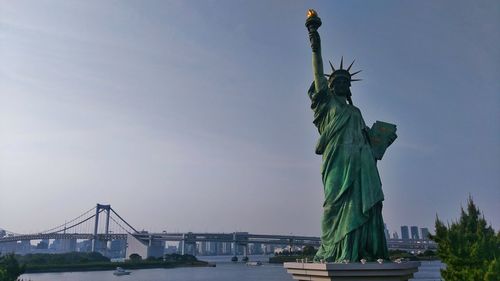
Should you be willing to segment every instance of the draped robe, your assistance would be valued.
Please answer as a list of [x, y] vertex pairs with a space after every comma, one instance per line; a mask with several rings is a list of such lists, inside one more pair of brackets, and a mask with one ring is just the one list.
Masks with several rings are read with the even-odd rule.
[[339, 97], [333, 95], [328, 87], [324, 87], [317, 92], [313, 81], [308, 93], [312, 103], [311, 107], [314, 112], [314, 123], [320, 134], [315, 153], [323, 156], [321, 170], [325, 198], [323, 206], [321, 245], [314, 259], [335, 262], [340, 262], [346, 260], [357, 263], [360, 259], [375, 260], [380, 258], [387, 259], [388, 253], [384, 231], [384, 225], [381, 212], [384, 198], [380, 179], [375, 160], [367, 136], [367, 128], [358, 107], [341, 102]]

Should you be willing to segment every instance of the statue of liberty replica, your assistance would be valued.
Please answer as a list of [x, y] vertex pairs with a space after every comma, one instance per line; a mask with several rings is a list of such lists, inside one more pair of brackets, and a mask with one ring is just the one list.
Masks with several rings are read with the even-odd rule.
[[358, 262], [363, 259], [369, 261], [389, 258], [382, 215], [382, 202], [384, 198], [376, 161], [381, 159], [386, 149], [396, 138], [396, 125], [378, 121], [371, 128], [367, 127], [359, 109], [353, 105], [350, 88], [352, 82], [360, 79], [352, 79], [358, 72], [350, 73], [353, 63], [344, 69], [343, 60], [337, 70], [330, 61], [332, 73], [324, 74], [321, 52], [320, 36], [317, 30], [322, 24], [315, 10], [309, 10], [306, 22], [312, 50], [312, 61], [314, 80], [308, 92], [314, 114], [313, 122], [320, 134], [315, 153], [322, 156], [321, 172], [325, 198], [323, 206], [321, 245], [315, 257], [315, 261], [338, 262]]

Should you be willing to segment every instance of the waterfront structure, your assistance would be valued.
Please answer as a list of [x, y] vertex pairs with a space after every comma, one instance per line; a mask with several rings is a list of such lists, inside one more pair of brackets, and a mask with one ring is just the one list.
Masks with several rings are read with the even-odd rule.
[[329, 280], [334, 281], [352, 281], [356, 280], [371, 281], [369, 280], [378, 281], [382, 280], [387, 281], [404, 281], [413, 278], [413, 274], [418, 271], [418, 267], [420, 266], [420, 262], [414, 262], [396, 263], [384, 263], [380, 264], [376, 262], [372, 263], [309, 263], [287, 262], [283, 265], [293, 277], [294, 280], [320, 280], [325, 281]]
[[404, 225], [405, 226], [401, 226], [401, 238], [404, 240], [409, 240], [410, 238], [409, 234], [409, 230], [408, 226]]

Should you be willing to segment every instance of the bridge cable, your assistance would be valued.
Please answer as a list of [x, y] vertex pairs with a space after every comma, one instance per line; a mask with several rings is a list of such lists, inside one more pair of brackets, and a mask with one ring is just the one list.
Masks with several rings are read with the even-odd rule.
[[135, 233], [137, 233], [139, 232], [126, 221], [117, 213], [115, 211], [113, 208], [110, 208], [113, 213], [122, 221], [133, 230], [134, 230]]
[[110, 219], [118, 225], [119, 227], [120, 228], [126, 232], [126, 233], [131, 234], [133, 234], [124, 227], [117, 221], [111, 216], [110, 215]]
[[53, 231], [62, 227], [66, 227], [64, 226], [68, 224], [68, 223], [72, 223], [72, 222], [77, 220], [86, 215], [90, 212], [96, 209], [94, 208], [96, 207], [92, 207], [92, 208], [85, 212], [79, 216], [69, 221], [65, 222], [65, 223], [49, 229], [37, 233], [48, 233], [61, 232], [59, 231]]
[[[59, 232], [64, 231], [72, 228], [82, 224], [87, 221], [95, 217], [96, 216], [95, 214], [91, 216], [84, 220], [72, 225], [68, 227], [66, 227], [63, 229], [56, 232]], [[98, 215], [104, 210], [100, 210], [98, 214], [96, 215]]]

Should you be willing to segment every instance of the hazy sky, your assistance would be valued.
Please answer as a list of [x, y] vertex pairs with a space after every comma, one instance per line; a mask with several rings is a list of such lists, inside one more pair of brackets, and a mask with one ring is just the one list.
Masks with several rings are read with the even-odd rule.
[[379, 120], [397, 124], [399, 137], [379, 164], [385, 196], [383, 215], [391, 231], [403, 224], [433, 228], [436, 213], [444, 220], [455, 219], [470, 193], [495, 229], [500, 229], [500, 7], [499, 1], [103, 1], [0, 1], [0, 227], [20, 233], [41, 231], [78, 215], [98, 203], [109, 203], [134, 226], [154, 231], [247, 231], [255, 233], [319, 235], [323, 196], [320, 175], [321, 158], [313, 153], [318, 133], [312, 123], [313, 115], [306, 92], [312, 80], [310, 45], [304, 23], [307, 8], [315, 8], [324, 22], [321, 31], [324, 58], [338, 65], [341, 54], [348, 63], [356, 57], [355, 70], [364, 69], [359, 76], [365, 80], [352, 84], [353, 101], [362, 111], [367, 125]]

